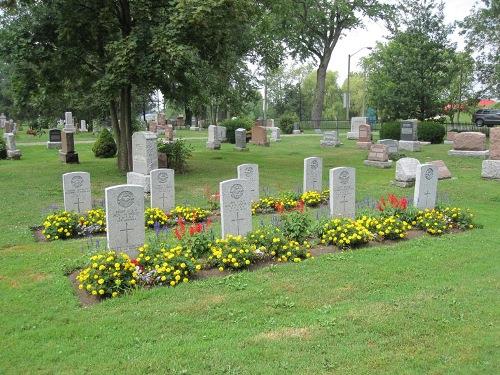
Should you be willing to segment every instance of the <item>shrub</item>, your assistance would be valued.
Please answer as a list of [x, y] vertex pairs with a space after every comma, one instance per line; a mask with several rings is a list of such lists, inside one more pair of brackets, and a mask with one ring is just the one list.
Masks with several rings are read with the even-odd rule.
[[296, 241], [301, 242], [305, 241], [311, 234], [312, 222], [311, 218], [306, 214], [302, 213], [298, 211], [293, 212], [288, 214], [282, 215], [281, 220], [281, 229], [285, 238]]
[[342, 249], [351, 248], [364, 243], [368, 243], [373, 238], [373, 234], [364, 226], [362, 220], [342, 219], [334, 219], [323, 226], [321, 243], [326, 245], [331, 244], [335, 245]]
[[175, 228], [174, 234], [182, 247], [190, 251], [194, 257], [199, 258], [206, 256], [210, 252], [210, 247], [215, 240], [215, 236], [211, 230], [209, 230], [210, 222], [205, 226], [200, 223], [190, 225], [189, 230], [187, 230], [183, 220], [180, 220], [177, 228]]
[[278, 250], [278, 247], [286, 241], [281, 230], [274, 226], [266, 226], [253, 231], [247, 234], [246, 238], [249, 244], [254, 245], [258, 251], [260, 251], [271, 256], [275, 256]]
[[457, 228], [462, 230], [471, 229], [477, 226], [473, 222], [473, 214], [468, 210], [463, 210], [460, 208], [452, 207], [454, 208], [448, 207], [439, 210], [442, 212], [451, 220], [453, 226]]
[[247, 130], [250, 130], [253, 125], [253, 121], [251, 119], [247, 118], [237, 118], [233, 119], [229, 119], [224, 121], [219, 125], [226, 127], [226, 136], [229, 143], [234, 144], [235, 144], [235, 130], [239, 128], [243, 128]]
[[364, 216], [357, 221], [370, 230], [377, 240], [382, 240], [386, 239], [395, 240], [405, 238], [407, 234], [407, 231], [411, 229], [411, 225], [407, 221], [402, 220], [395, 216], [390, 216], [378, 218]]
[[61, 211], [50, 215], [44, 220], [42, 233], [47, 240], [51, 240], [66, 239], [74, 237], [77, 235], [77, 225], [79, 222], [79, 217], [76, 213], [72, 212], [65, 211]]
[[292, 261], [296, 263], [300, 262], [304, 259], [310, 258], [311, 254], [309, 250], [311, 246], [306, 240], [301, 245], [298, 241], [291, 240], [279, 246], [275, 256], [278, 262], [283, 262]]
[[0, 159], [6, 159], [7, 157], [7, 151], [5, 142], [1, 137], [0, 140]]
[[419, 122], [418, 127], [418, 139], [421, 141], [431, 142], [433, 144], [439, 144], [443, 143], [444, 138], [446, 134], [445, 126], [439, 123], [435, 122], [430, 122], [424, 121], [426, 122]]
[[251, 245], [244, 237], [228, 235], [225, 239], [217, 239], [210, 249], [212, 254], [209, 257], [209, 264], [218, 268], [222, 272], [225, 268], [236, 269], [242, 269], [248, 267], [257, 258], [256, 247], [255, 245]]
[[122, 253], [119, 254], [114, 251], [106, 251], [108, 252], [98, 253], [90, 258], [91, 262], [87, 267], [80, 272], [76, 278], [79, 282], [79, 289], [83, 289], [90, 294], [102, 297], [116, 297], [129, 289], [133, 288], [137, 285], [138, 277], [135, 266], [126, 254]]
[[210, 211], [198, 207], [182, 206], [176, 206], [170, 213], [169, 215], [179, 220], [183, 220], [187, 222], [195, 223], [204, 221], [210, 214]]
[[99, 158], [110, 158], [115, 156], [117, 151], [117, 146], [113, 137], [111, 133], [108, 129], [104, 128], [100, 133], [98, 138], [94, 144], [92, 150], [95, 156]]
[[304, 193], [303, 193], [300, 198], [304, 203], [306, 206], [311, 207], [315, 207], [319, 205], [322, 201], [322, 194], [315, 191], [309, 191]]
[[416, 225], [421, 229], [432, 235], [441, 235], [448, 232], [453, 226], [451, 219], [439, 210], [435, 209], [431, 210], [427, 209], [420, 212], [416, 219]]
[[298, 122], [298, 117], [294, 114], [288, 113], [286, 113], [280, 118], [279, 125], [282, 131], [286, 134], [293, 134], [294, 124]]
[[400, 140], [401, 126], [402, 125], [398, 122], [387, 122], [389, 123], [384, 123], [381, 125], [380, 134], [380, 139], [387, 139]]
[[106, 222], [105, 211], [101, 208], [97, 208], [99, 209], [94, 209], [87, 212], [86, 215], [80, 217], [79, 222], [77, 227], [77, 231], [79, 236], [86, 236], [93, 234], [102, 233], [106, 232]]
[[150, 228], [154, 228], [155, 227], [155, 223], [157, 223], [156, 225], [164, 226], [168, 224], [169, 222], [169, 218], [167, 214], [162, 210], [158, 208], [146, 208], [144, 213], [145, 217], [145, 226]]
[[184, 173], [187, 169], [187, 163], [188, 159], [192, 157], [193, 148], [190, 144], [186, 144], [184, 140], [180, 139], [172, 142], [158, 142], [158, 152], [166, 154], [167, 158], [167, 168], [174, 169], [178, 173]]

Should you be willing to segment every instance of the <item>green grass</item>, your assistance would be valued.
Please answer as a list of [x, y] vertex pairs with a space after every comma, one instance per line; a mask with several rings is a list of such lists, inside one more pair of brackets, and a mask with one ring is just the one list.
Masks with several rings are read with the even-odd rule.
[[[137, 291], [127, 296], [85, 308], [80, 307], [65, 273], [83, 262], [87, 245], [85, 240], [45, 243], [34, 243], [28, 227], [40, 224], [50, 204], [62, 205], [61, 173], [80, 170], [91, 172], [93, 197], [102, 200], [104, 187], [126, 182], [115, 167], [116, 160], [98, 160], [93, 157], [90, 144], [78, 144], [81, 165], [64, 165], [59, 162], [56, 151], [33, 145], [22, 147], [23, 157], [20, 161], [0, 161], [0, 257], [0, 340], [3, 344], [0, 359], [0, 373], [99, 373], [231, 374], [404, 373], [498, 373], [499, 303], [500, 183], [480, 179], [481, 160], [447, 157], [448, 145], [425, 146], [422, 153], [413, 154], [422, 161], [443, 159], [456, 179], [438, 182], [440, 197], [451, 204], [472, 209], [483, 229], [437, 238], [426, 236], [389, 247], [377, 247], [323, 256], [298, 264], [288, 264], [167, 288]], [[324, 159], [324, 183], [326, 187], [328, 168], [340, 166], [357, 167], [357, 198], [377, 197], [391, 193], [411, 195], [413, 189], [399, 189], [389, 185], [395, 170], [380, 170], [361, 165], [368, 152], [356, 149], [352, 140], [339, 148], [320, 148], [318, 136], [288, 137], [268, 148], [251, 147], [248, 153], [233, 152], [231, 145], [223, 144], [221, 151], [206, 151], [203, 139], [189, 141], [196, 147], [189, 174], [176, 176], [177, 202], [204, 205], [203, 191], [207, 186], [213, 193], [221, 180], [236, 177], [236, 165], [245, 162], [259, 163], [261, 185], [270, 191], [295, 190], [301, 183], [304, 157], [321, 155]]]

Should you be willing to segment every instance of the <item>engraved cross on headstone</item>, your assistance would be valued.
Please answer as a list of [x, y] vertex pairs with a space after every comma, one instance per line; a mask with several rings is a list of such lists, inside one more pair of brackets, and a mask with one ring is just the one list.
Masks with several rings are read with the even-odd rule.
[[166, 201], [168, 197], [164, 195], [166, 194], [163, 192], [161, 197], [163, 206], [162, 205], [163, 210], [166, 206]]
[[425, 199], [425, 204], [427, 208], [428, 203], [429, 195], [431, 195], [431, 194], [428, 189], [425, 194], [424, 194], [426, 198]]
[[343, 210], [345, 214], [346, 208], [346, 203], [350, 202], [347, 200], [346, 199], [346, 194], [345, 191], [342, 197], [343, 200], [339, 202], [342, 204], [343, 204]]
[[239, 218], [239, 213], [237, 210], [236, 215], [236, 219], [231, 220], [232, 222], [236, 222], [237, 228], [237, 235], [241, 234], [240, 233], [240, 231], [239, 224], [240, 222], [245, 220], [245, 218]]
[[129, 242], [128, 231], [132, 231], [133, 230], [132, 228], [128, 228], [128, 224], [129, 223], [125, 222], [125, 229], [121, 229], [120, 232], [125, 232], [126, 240], [127, 245]]
[[73, 203], [76, 205], [77, 205], [78, 209], [77, 207], [78, 213], [80, 213], [80, 204], [84, 202], [82, 200], [81, 202], [79, 195], [77, 198], [77, 201]]

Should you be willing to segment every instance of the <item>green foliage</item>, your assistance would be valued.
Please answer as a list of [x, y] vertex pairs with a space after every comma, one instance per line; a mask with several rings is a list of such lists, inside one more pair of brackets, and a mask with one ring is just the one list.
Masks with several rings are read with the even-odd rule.
[[167, 167], [174, 170], [178, 173], [183, 173], [187, 171], [187, 162], [192, 156], [193, 147], [189, 144], [187, 144], [184, 140], [180, 139], [172, 142], [158, 142], [158, 152], [163, 153], [167, 155]]
[[386, 122], [388, 123], [384, 123], [381, 125], [380, 134], [380, 139], [387, 139], [400, 140], [401, 126], [402, 125], [398, 122]]
[[6, 159], [7, 157], [7, 151], [5, 142], [2, 137], [1, 139], [0, 137], [0, 159]]
[[284, 133], [287, 134], [292, 134], [293, 132], [294, 124], [298, 122], [298, 117], [294, 114], [290, 113], [286, 113], [280, 118], [279, 125], [279, 126]]
[[234, 144], [235, 144], [235, 130], [239, 128], [243, 128], [247, 130], [250, 130], [253, 125], [253, 121], [251, 119], [247, 118], [236, 118], [234, 119], [229, 119], [222, 122], [221, 125], [222, 126], [226, 127], [226, 136], [229, 143]]
[[292, 212], [281, 216], [281, 222], [280, 226], [285, 238], [296, 241], [301, 243], [307, 239], [311, 235], [312, 231], [312, 221], [308, 214], [297, 211]]
[[112, 134], [108, 129], [104, 128], [100, 133], [97, 139], [92, 148], [94, 155], [99, 158], [106, 158], [115, 157], [117, 150], [117, 146]]
[[418, 139], [421, 141], [431, 142], [433, 144], [439, 144], [443, 143], [444, 138], [446, 134], [445, 126], [439, 123], [433, 122], [423, 121], [425, 122], [419, 122], [418, 127]]

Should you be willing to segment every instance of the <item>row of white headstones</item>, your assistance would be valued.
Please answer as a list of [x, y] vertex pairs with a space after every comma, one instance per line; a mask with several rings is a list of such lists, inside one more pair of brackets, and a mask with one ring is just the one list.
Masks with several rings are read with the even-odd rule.
[[[126, 184], [105, 188], [105, 204], [107, 228], [107, 245], [109, 249], [128, 252], [132, 256], [136, 255], [137, 248], [143, 245], [145, 241], [144, 210], [144, 188], [138, 185]], [[220, 196], [221, 230], [222, 237], [229, 235], [245, 235], [252, 230], [252, 202], [259, 200], [259, 169], [257, 164], [242, 164], [237, 167], [237, 178], [220, 182], [219, 190]], [[345, 167], [337, 167], [329, 170], [329, 210], [331, 218], [354, 218], [356, 211], [355, 188], [356, 172], [355, 168]], [[71, 172], [63, 175], [64, 204], [65, 210], [83, 214], [92, 209], [90, 174], [86, 172]], [[174, 171], [170, 169], [156, 169], [150, 172], [151, 186], [151, 207], [159, 208], [166, 212], [170, 211], [175, 205]], [[421, 164], [417, 168], [414, 196], [414, 206], [420, 209], [434, 208], [436, 202], [438, 175], [436, 166], [429, 164]], [[304, 160], [304, 174], [303, 191], [322, 191], [322, 175], [323, 163], [320, 157], [311, 157]]]

